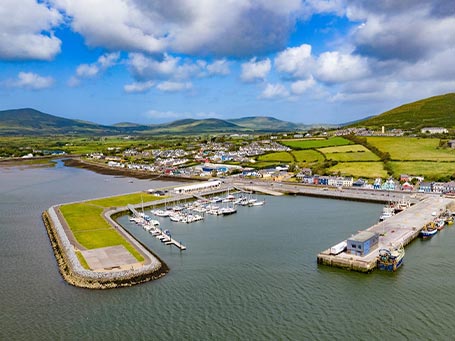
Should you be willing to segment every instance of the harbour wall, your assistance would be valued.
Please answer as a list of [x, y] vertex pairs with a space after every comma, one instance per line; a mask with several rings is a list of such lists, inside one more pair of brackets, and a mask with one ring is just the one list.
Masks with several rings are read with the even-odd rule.
[[[57, 207], [53, 206], [42, 214], [43, 221], [49, 236], [51, 245], [61, 274], [65, 281], [72, 285], [79, 287], [93, 289], [105, 289], [130, 286], [159, 278], [166, 274], [169, 270], [166, 264], [153, 255], [140, 243], [130, 236], [128, 238], [140, 252], [148, 258], [144, 265], [140, 268], [117, 271], [101, 272], [97, 272], [85, 269], [80, 264], [73, 246], [70, 242], [58, 217], [56, 211]], [[128, 233], [118, 225], [117, 228], [121, 229], [124, 233], [124, 238]]]

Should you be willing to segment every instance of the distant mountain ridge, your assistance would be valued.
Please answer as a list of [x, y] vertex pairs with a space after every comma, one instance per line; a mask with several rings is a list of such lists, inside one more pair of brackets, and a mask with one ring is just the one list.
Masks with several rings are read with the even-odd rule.
[[455, 129], [455, 93], [448, 93], [448, 94], [431, 97], [414, 102], [402, 105], [378, 115], [354, 122], [348, 125], [352, 127], [365, 127], [373, 129], [379, 129], [383, 126], [387, 129], [398, 129], [416, 131], [424, 127], [443, 127], [449, 129]]
[[29, 135], [57, 135], [62, 134], [85, 135], [148, 134], [199, 134], [203, 133], [266, 132], [295, 131], [304, 129], [304, 126], [284, 121], [271, 117], [247, 117], [238, 119], [226, 120], [214, 118], [203, 119], [199, 120], [195, 119], [184, 119], [162, 124], [145, 125], [128, 122], [123, 122], [108, 126], [85, 121], [69, 119], [47, 114], [30, 108], [0, 111], [0, 136]]

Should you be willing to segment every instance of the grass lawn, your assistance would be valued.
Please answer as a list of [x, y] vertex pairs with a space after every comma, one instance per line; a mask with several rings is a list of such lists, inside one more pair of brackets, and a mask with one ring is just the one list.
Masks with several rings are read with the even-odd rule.
[[326, 157], [326, 159], [340, 161], [340, 162], [363, 161], [379, 161], [380, 159], [378, 156], [363, 146], [361, 145], [348, 145], [346, 146], [330, 147], [318, 149], [318, 151], [322, 152]]
[[390, 162], [391, 167], [393, 171], [395, 177], [397, 177], [401, 174], [420, 175], [424, 176], [428, 180], [436, 180], [442, 177], [449, 176], [455, 173], [455, 163], [449, 162], [430, 162], [420, 161], [418, 162]]
[[280, 143], [293, 149], [310, 149], [326, 147], [333, 146], [337, 146], [353, 144], [354, 143], [342, 137], [333, 137], [328, 139], [312, 139], [290, 140], [281, 140]]
[[404, 161], [408, 160], [419, 161], [455, 161], [455, 150], [438, 148], [439, 144], [439, 139], [431, 138], [398, 137], [397, 137], [368, 137], [367, 142], [373, 145], [383, 152], [388, 152], [390, 155], [392, 160], [397, 161]]
[[[122, 245], [139, 261], [145, 260], [138, 251], [125, 239], [102, 217], [102, 213], [105, 207], [101, 206], [95, 206], [94, 202], [101, 204], [106, 204], [106, 208], [113, 206], [109, 199], [103, 199], [86, 202], [64, 205], [60, 207], [60, 210], [77, 240], [80, 244], [88, 249], [98, 248], [118, 245]], [[122, 200], [128, 200], [136, 197], [128, 195], [124, 196], [114, 197], [114, 203], [122, 203]], [[140, 197], [140, 193], [136, 194]]]
[[133, 194], [128, 194], [101, 199], [93, 200], [85, 202], [86, 204], [90, 204], [105, 207], [105, 208], [126, 206], [128, 204], [138, 204], [143, 201], [144, 203], [157, 200], [163, 199], [166, 197], [159, 197], [146, 193], [131, 193]]
[[373, 179], [379, 177], [386, 178], [388, 173], [384, 170], [382, 162], [341, 162], [331, 168], [327, 171], [334, 173], [340, 172], [344, 176], [352, 176], [356, 178], [359, 177]]
[[324, 158], [322, 154], [314, 150], [309, 149], [311, 150], [299, 150], [290, 152], [294, 155], [294, 156], [297, 162], [301, 163], [308, 162], [306, 163], [315, 162], [321, 162], [325, 159]]
[[286, 163], [293, 162], [294, 160], [293, 156], [288, 152], [274, 152], [276, 153], [272, 153], [261, 155], [258, 157], [258, 161], [273, 162], [281, 162]]
[[84, 269], [90, 270], [90, 268], [86, 260], [81, 253], [82, 252], [77, 251], [76, 254], [77, 257], [80, 263]]

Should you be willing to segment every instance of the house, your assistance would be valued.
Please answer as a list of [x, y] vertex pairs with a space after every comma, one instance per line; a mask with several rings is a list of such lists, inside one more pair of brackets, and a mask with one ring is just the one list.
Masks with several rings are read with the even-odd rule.
[[406, 174], [401, 174], [400, 177], [400, 182], [406, 182], [410, 181], [410, 176]]
[[421, 182], [419, 185], [419, 192], [428, 193], [432, 192], [432, 183], [428, 182]]
[[410, 183], [406, 181], [401, 187], [401, 190], [406, 191], [412, 191], [414, 188], [414, 186]]
[[449, 182], [444, 184], [444, 188], [443, 193], [451, 193], [451, 194], [455, 193], [455, 181], [451, 181]]
[[432, 192], [435, 193], [442, 193], [444, 192], [444, 188], [445, 184], [441, 182], [433, 182], [432, 185]]
[[353, 183], [353, 178], [351, 177], [330, 177], [328, 181], [328, 185], [330, 186], [339, 187], [351, 187]]
[[302, 183], [309, 184], [314, 184], [314, 177], [309, 175], [304, 175], [304, 176], [300, 178], [300, 180]]
[[447, 142], [449, 147], [450, 148], [454, 149], [455, 147], [455, 140], [450, 140]]
[[368, 231], [362, 231], [347, 240], [347, 253], [354, 255], [361, 256], [365, 256], [378, 247], [379, 239], [379, 234]]
[[421, 129], [421, 133], [426, 134], [443, 134], [448, 133], [448, 130], [446, 128], [440, 127], [425, 127]]
[[323, 185], [327, 186], [329, 183], [329, 177], [325, 176], [320, 176], [318, 179], [318, 183], [319, 185]]
[[394, 190], [396, 189], [396, 185], [394, 180], [391, 178], [390, 178], [382, 184], [381, 189], [384, 190]]
[[381, 189], [382, 179], [380, 178], [376, 178], [374, 182], [373, 187], [375, 189]]
[[300, 171], [301, 174], [307, 175], [311, 176], [312, 174], [312, 170], [309, 168], [301, 168]]

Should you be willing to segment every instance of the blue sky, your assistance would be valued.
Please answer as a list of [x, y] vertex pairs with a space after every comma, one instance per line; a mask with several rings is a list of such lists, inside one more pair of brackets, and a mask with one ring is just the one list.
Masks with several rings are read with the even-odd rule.
[[30, 107], [55, 115], [107, 124], [120, 122], [155, 123], [185, 118], [268, 116], [300, 123], [341, 123], [380, 113], [395, 106], [430, 96], [455, 91], [455, 8], [453, 1], [391, 0], [375, 1], [345, 0], [235, 0], [222, 2], [209, 0], [2, 0], [0, 9], [0, 110]]

